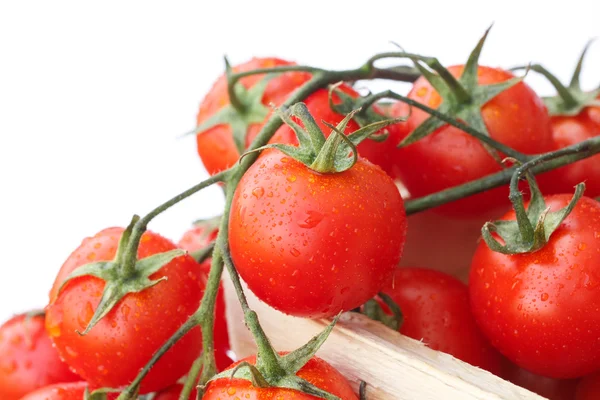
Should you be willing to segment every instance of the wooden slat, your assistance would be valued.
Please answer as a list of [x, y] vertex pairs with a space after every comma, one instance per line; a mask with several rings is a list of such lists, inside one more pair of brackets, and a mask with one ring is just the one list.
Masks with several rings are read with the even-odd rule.
[[[422, 343], [404, 336], [362, 315], [345, 313], [317, 355], [329, 362], [345, 375], [356, 389], [361, 379], [368, 384], [367, 399], [374, 400], [543, 400], [543, 398], [497, 377], [490, 373], [456, 359], [449, 355], [430, 349]], [[258, 313], [262, 325], [277, 350], [292, 350], [302, 345], [325, 328], [327, 321], [302, 319], [288, 316], [274, 310], [258, 300], [250, 291], [246, 290], [251, 307]], [[232, 350], [241, 358], [255, 353], [256, 349], [253, 340], [243, 322], [243, 316], [233, 287], [229, 279], [225, 279], [227, 314]]]

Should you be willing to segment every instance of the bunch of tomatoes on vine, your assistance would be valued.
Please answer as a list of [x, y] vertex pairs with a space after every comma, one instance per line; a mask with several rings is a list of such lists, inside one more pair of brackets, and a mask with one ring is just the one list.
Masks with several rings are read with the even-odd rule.
[[[444, 67], [436, 58], [401, 51], [377, 54], [355, 69], [330, 71], [275, 58], [257, 58], [226, 69], [199, 106], [195, 135], [198, 153], [210, 177], [123, 227], [109, 227], [85, 239], [67, 258], [50, 288], [48, 304], [42, 309], [13, 317], [0, 328], [0, 398], [4, 400], [137, 399], [369, 399], [369, 383], [350, 384], [338, 370], [315, 354], [344, 313], [359, 312], [431, 347], [552, 399], [600, 399], [600, 202], [600, 89], [584, 91], [579, 82], [586, 46], [569, 84], [561, 83], [542, 64], [508, 69], [478, 65], [488, 31], [462, 65]], [[209, 185], [221, 185], [226, 202], [222, 216], [196, 222], [177, 244], [146, 228], [154, 217]], [[258, 299], [289, 316], [330, 319], [326, 330], [298, 349], [274, 349], [246, 299], [242, 280]], [[257, 355], [234, 362], [230, 347], [221, 279], [225, 268], [235, 288], [247, 326], [256, 341]], [[413, 82], [407, 96], [393, 91], [360, 94], [355, 83], [374, 79]], [[556, 96], [541, 98], [524, 80], [532, 73], [544, 75], [556, 89]], [[396, 67], [379, 67], [382, 59], [399, 61]]]

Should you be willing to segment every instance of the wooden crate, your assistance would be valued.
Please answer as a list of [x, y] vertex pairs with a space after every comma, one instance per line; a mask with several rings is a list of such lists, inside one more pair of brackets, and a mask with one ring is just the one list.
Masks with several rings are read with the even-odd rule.
[[[341, 318], [326, 342], [317, 354], [330, 363], [346, 376], [357, 391], [360, 380], [367, 382], [367, 399], [375, 400], [543, 400], [544, 398], [493, 375], [488, 372], [463, 362], [447, 354], [432, 350], [422, 343], [402, 335], [367, 317], [354, 313], [346, 313]], [[250, 306], [258, 313], [261, 324], [277, 350], [283, 351], [295, 349], [323, 330], [329, 321], [304, 319], [287, 316], [271, 308], [259, 300], [245, 286]], [[255, 354], [256, 348], [250, 334], [244, 324], [242, 312], [230, 279], [224, 279], [226, 292], [227, 314], [232, 349], [239, 358]]]

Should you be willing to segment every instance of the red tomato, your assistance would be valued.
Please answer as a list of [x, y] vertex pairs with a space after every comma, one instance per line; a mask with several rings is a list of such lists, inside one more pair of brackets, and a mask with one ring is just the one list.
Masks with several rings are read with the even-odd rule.
[[[472, 181], [501, 170], [501, 167], [485, 149], [479, 140], [450, 125], [444, 125], [428, 136], [402, 149], [396, 160], [400, 179], [413, 197], [420, 197]], [[552, 149], [552, 138], [547, 110], [541, 100], [529, 86], [521, 82], [491, 99], [482, 109], [482, 116], [491, 137], [523, 153], [532, 154], [547, 152]], [[508, 205], [508, 187], [504, 186], [439, 207], [439, 211], [450, 214], [472, 216], [503, 204]], [[408, 97], [435, 109], [440, 105], [442, 99], [425, 78], [421, 77], [415, 83]], [[514, 76], [510, 73], [504, 70], [480, 66], [478, 70], [478, 82], [483, 85], [503, 82]], [[410, 133], [430, 116], [425, 112], [414, 107], [407, 122]], [[461, 76], [464, 66], [453, 66], [448, 69], [453, 76]], [[393, 114], [406, 115], [404, 105], [400, 104], [393, 107]]]
[[[600, 155], [594, 156], [560, 168], [547, 174], [547, 179], [542, 181], [550, 193], [569, 193], [573, 192], [573, 187], [580, 182], [586, 182], [586, 195], [590, 197], [596, 197], [600, 196]], [[577, 143], [594, 137], [600, 135], [600, 107], [587, 107], [579, 114], [575, 116], [562, 116], [552, 117], [551, 122], [555, 146], [555, 150], [573, 145]]]
[[[494, 346], [519, 366], [540, 375], [556, 378], [577, 378], [600, 369], [600, 347], [596, 345], [600, 334], [600, 211], [600, 203], [584, 196], [574, 208], [572, 212], [554, 232], [545, 247], [535, 252], [516, 255], [506, 255], [491, 251], [483, 240], [479, 245], [473, 258], [469, 283], [472, 308], [477, 322]], [[547, 205], [553, 210], [565, 207], [571, 199], [571, 195], [554, 195], [546, 198]], [[503, 220], [516, 219], [512, 210], [504, 216]]]
[[[218, 369], [221, 370], [225, 368], [234, 361], [226, 354], [230, 349], [229, 339], [225, 311], [225, 302], [223, 289], [221, 285], [217, 294], [216, 302], [214, 326], [214, 334], [215, 356]], [[208, 233], [204, 227], [196, 226], [185, 233], [178, 244], [179, 247], [190, 252], [201, 250], [203, 248], [216, 238], [218, 232], [216, 229]], [[211, 259], [206, 259], [201, 265], [206, 274], [209, 275]]]
[[61, 383], [49, 386], [46, 386], [28, 394], [24, 397], [20, 400], [82, 400], [84, 397], [85, 388], [87, 387], [87, 382], [76, 382], [74, 383]]
[[[59, 353], [75, 371], [95, 387], [119, 387], [130, 383], [155, 352], [199, 307], [205, 284], [205, 276], [200, 266], [188, 255], [177, 257], [151, 276], [152, 281], [164, 276], [169, 279], [141, 292], [128, 294], [85, 336], [80, 336], [76, 331], [83, 331], [92, 317], [100, 299], [105, 284], [103, 280], [90, 276], [84, 276], [68, 282], [59, 294], [58, 289], [66, 277], [78, 267], [86, 263], [114, 259], [123, 228], [109, 228], [84, 241], [70, 256], [63, 265], [50, 292], [50, 304], [47, 309], [46, 328]], [[188, 371], [191, 365], [201, 352], [201, 331], [197, 326], [186, 335], [161, 358], [142, 382], [140, 393], [146, 393], [162, 389], [173, 384]], [[172, 242], [152, 232], [146, 232], [141, 239], [138, 251], [138, 259], [177, 248]]]
[[277, 150], [265, 150], [243, 177], [234, 194], [229, 223], [229, 238], [231, 254], [241, 276], [259, 298], [276, 309], [291, 315], [313, 318], [328, 317], [359, 306], [375, 295], [390, 278], [400, 258], [406, 230], [406, 223], [403, 202], [393, 181], [378, 167], [362, 159], [346, 172], [331, 174], [319, 174]]
[[[183, 388], [183, 384], [177, 384], [172, 386], [157, 394], [152, 400], [179, 400], [179, 397]], [[195, 400], [197, 396], [197, 391], [195, 387], [190, 394], [189, 400]]]
[[[407, 133], [407, 125], [403, 122], [386, 127], [388, 138], [381, 143], [367, 138], [356, 147], [360, 156], [381, 167], [389, 176], [396, 177], [397, 172], [394, 166], [401, 151], [396, 147], [400, 141]], [[345, 116], [334, 111], [329, 105], [329, 90], [321, 89], [314, 92], [303, 101], [326, 137], [330, 136], [331, 128], [327, 127], [324, 121], [336, 126]], [[272, 142], [285, 143], [299, 145], [294, 132], [288, 125], [284, 124], [277, 132]], [[342, 84], [337, 89], [353, 98], [358, 98], [360, 94], [347, 84]], [[348, 125], [345, 133], [349, 134], [361, 128], [353, 119]], [[372, 109], [382, 116], [386, 115], [382, 109], [375, 104]], [[334, 104], [340, 104], [341, 100], [338, 95], [334, 93], [332, 99]], [[396, 114], [399, 116], [408, 116], [408, 110], [402, 114]]]
[[[213, 175], [232, 166], [238, 159], [240, 155], [233, 140], [232, 131], [229, 125], [224, 124], [215, 126], [196, 135], [198, 153], [209, 174]], [[262, 104], [268, 107], [272, 103], [276, 105], [281, 105], [292, 91], [310, 79], [310, 74], [303, 72], [287, 72], [278, 75], [269, 81], [262, 98]], [[227, 87], [227, 80], [224, 74], [219, 78], [201, 103], [197, 117], [198, 125], [202, 124], [225, 106], [230, 105]], [[254, 58], [249, 61], [233, 68], [233, 72], [240, 72], [263, 68], [269, 68], [279, 66], [293, 65], [295, 63], [275, 58]], [[265, 74], [247, 76], [238, 81], [247, 89], [252, 87], [260, 81]], [[247, 133], [246, 142], [246, 148], [262, 127], [263, 123], [250, 125]]]
[[[226, 378], [222, 378], [209, 382], [202, 400], [250, 399], [254, 400], [283, 399], [306, 400], [315, 400], [319, 398], [292, 389], [280, 388], [264, 388], [254, 387], [250, 381], [236, 378], [232, 379]], [[357, 400], [357, 397], [344, 376], [329, 364], [323, 360], [317, 357], [313, 357], [307, 364], [298, 371], [297, 376], [322, 389], [338, 397], [342, 400]], [[256, 357], [253, 356], [244, 359], [239, 362], [245, 361], [255, 365]], [[238, 363], [232, 365], [229, 369], [234, 368]]]
[[44, 328], [44, 315], [31, 316], [28, 320], [26, 315], [19, 315], [12, 318], [0, 327], [0, 398], [4, 400], [17, 400], [33, 390], [56, 383], [79, 381], [79, 377], [69, 370], [68, 365], [61, 361]]
[[550, 400], [575, 400], [575, 392], [578, 381], [577, 379], [557, 379], [546, 377], [532, 373], [524, 369], [520, 368], [509, 362], [510, 366], [503, 371], [505, 379], [515, 384], [540, 395]]
[[600, 398], [600, 371], [599, 371], [580, 380], [579, 384], [577, 385], [576, 392], [575, 400], [596, 400]]
[[431, 348], [450, 354], [457, 358], [470, 364], [487, 370], [497, 375], [500, 374], [502, 357], [488, 342], [475, 323], [470, 307], [467, 288], [465, 284], [446, 274], [434, 270], [415, 268], [398, 268], [395, 272], [393, 279], [381, 290], [388, 294], [400, 308], [404, 319], [400, 329], [401, 333], [414, 339], [421, 340]]

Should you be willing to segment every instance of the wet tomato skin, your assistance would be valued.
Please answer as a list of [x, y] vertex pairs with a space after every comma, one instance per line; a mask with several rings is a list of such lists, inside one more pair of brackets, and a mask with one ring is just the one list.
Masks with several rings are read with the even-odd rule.
[[234, 195], [229, 223], [229, 240], [232, 257], [241, 276], [256, 295], [266, 303], [287, 314], [312, 318], [327, 317], [359, 306], [377, 293], [390, 278], [400, 258], [405, 237], [406, 223], [403, 202], [393, 181], [378, 167], [361, 159], [348, 171], [332, 174], [319, 174], [277, 150], [271, 149], [264, 152], [245, 174], [239, 184]]
[[85, 390], [88, 385], [86, 382], [74, 382], [72, 383], [62, 383], [46, 386], [32, 392], [21, 398], [21, 400], [79, 400], [83, 399]]
[[[212, 127], [196, 136], [198, 153], [207, 171], [213, 175], [234, 165], [240, 156], [233, 139], [231, 127], [225, 124]], [[272, 103], [278, 106], [282, 104], [292, 91], [310, 79], [310, 74], [303, 72], [287, 72], [278, 75], [269, 81], [262, 98], [262, 104], [268, 106]], [[210, 118], [225, 106], [230, 104], [227, 88], [227, 79], [223, 74], [215, 83], [200, 105], [197, 117], [198, 126]], [[294, 65], [292, 62], [276, 58], [254, 58], [249, 61], [233, 67], [233, 72], [242, 72], [262, 68], [270, 68], [280, 66]], [[238, 81], [248, 89], [258, 83], [266, 75], [259, 74], [247, 76]], [[269, 117], [267, 117], [264, 122], [250, 125], [247, 132], [246, 143], [247, 147]]]
[[[600, 369], [600, 348], [597, 344], [600, 332], [600, 203], [587, 197], [583, 197], [571, 213], [552, 235], [546, 246], [536, 252], [516, 255], [505, 255], [491, 251], [483, 240], [479, 245], [473, 258], [469, 282], [472, 309], [479, 326], [495, 347], [517, 365], [534, 373], [553, 378], [577, 378]], [[557, 210], [567, 205], [572, 195], [549, 195], [545, 201], [552, 210]], [[512, 210], [501, 219], [514, 219], [515, 215]]]
[[19, 315], [10, 319], [0, 327], [0, 398], [4, 400], [18, 400], [26, 394], [35, 390], [55, 383], [81, 381], [80, 377], [71, 372], [67, 364], [60, 360], [59, 356], [45, 330], [44, 315], [33, 316], [29, 318], [25, 315]]
[[455, 278], [444, 273], [424, 268], [403, 267], [396, 269], [393, 279], [381, 290], [388, 294], [401, 309], [403, 316], [403, 321], [400, 329], [401, 333], [414, 339], [423, 341], [428, 347], [450, 354], [459, 359], [473, 365], [489, 371], [497, 375], [501, 374], [502, 358], [482, 334], [473, 317], [470, 306], [467, 286]]
[[[319, 398], [295, 390], [282, 388], [260, 388], [252, 386], [251, 382], [241, 379], [236, 378], [232, 379], [221, 378], [210, 382], [206, 389], [203, 400], [247, 399], [252, 400], [292, 399], [297, 400], [315, 400]], [[356, 400], [358, 399], [345, 377], [328, 363], [317, 357], [312, 357], [307, 364], [298, 371], [297, 376], [330, 393], [338, 397], [342, 400]], [[257, 357], [253, 356], [244, 359], [232, 365], [229, 369], [235, 367], [239, 362], [246, 361], [254, 365]]]
[[[60, 270], [50, 293], [50, 303], [47, 308], [46, 329], [62, 358], [93, 387], [120, 387], [132, 381], [158, 348], [178, 329], [199, 306], [205, 285], [205, 276], [200, 266], [188, 255], [177, 257], [151, 276], [151, 280], [167, 277], [165, 281], [141, 292], [128, 294], [85, 336], [80, 336], [76, 331], [83, 331], [92, 317], [104, 288], [104, 281], [91, 276], [85, 276], [74, 279], [67, 283], [59, 294], [58, 289], [66, 277], [79, 266], [95, 261], [108, 261], [114, 258], [123, 228], [108, 228], [85, 240], [69, 257]], [[156, 363], [142, 383], [140, 394], [156, 391], [171, 385], [187, 372], [201, 350], [201, 332], [197, 326], [187, 334]], [[155, 233], [148, 231], [142, 236], [138, 251], [138, 259], [177, 248], [172, 242]]]
[[[450, 125], [444, 125], [426, 137], [402, 149], [397, 161], [401, 180], [413, 197], [420, 197], [474, 180], [499, 171], [503, 168], [488, 153], [479, 140]], [[520, 82], [492, 99], [482, 107], [482, 117], [491, 137], [525, 154], [536, 154], [552, 150], [552, 137], [548, 112], [542, 101], [528, 85]], [[472, 216], [503, 204], [509, 205], [508, 198], [508, 186], [500, 187], [436, 208], [440, 212], [450, 215], [461, 216]], [[421, 77], [414, 84], [408, 97], [435, 109], [441, 104], [442, 99], [425, 78]], [[500, 69], [480, 66], [478, 70], [478, 82], [483, 85], [502, 82], [514, 77], [510, 72]], [[412, 132], [431, 115], [413, 106], [408, 122], [408, 132]], [[392, 115], [406, 115], [404, 105], [398, 101], [392, 108]], [[456, 77], [462, 75], [463, 65], [448, 67], [451, 74]]]

